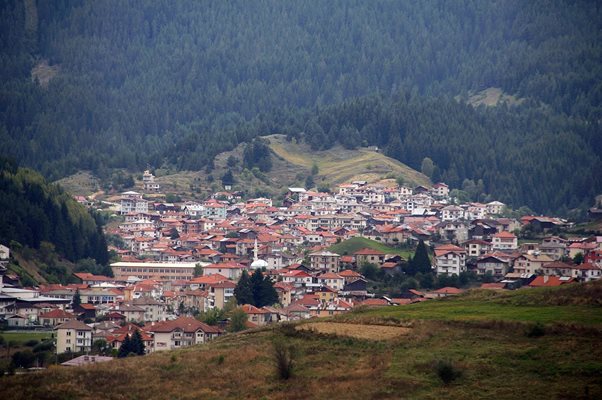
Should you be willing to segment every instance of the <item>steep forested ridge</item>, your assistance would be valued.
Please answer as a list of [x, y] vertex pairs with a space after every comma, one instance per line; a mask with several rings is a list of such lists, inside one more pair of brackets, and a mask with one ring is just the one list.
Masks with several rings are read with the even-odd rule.
[[[0, 73], [0, 138], [2, 151], [54, 179], [84, 168], [101, 175], [114, 166], [135, 169], [167, 163], [182, 169], [199, 169], [211, 163], [214, 155], [261, 134], [305, 132], [312, 146], [375, 144], [386, 148], [389, 154], [418, 169], [424, 156], [434, 159], [441, 177], [458, 186], [466, 179], [483, 179], [485, 191], [514, 204], [526, 204], [540, 211], [558, 211], [563, 206], [586, 205], [602, 186], [595, 172], [600, 170], [602, 99], [602, 10], [597, 1], [424, 1], [420, 2], [374, 1], [127, 1], [73, 1], [69, 0], [11, 1], [0, 3]], [[323, 107], [376, 93], [384, 104], [395, 104], [400, 97], [411, 99], [412, 107], [363, 116], [331, 124]], [[451, 99], [490, 87], [497, 87], [525, 100], [519, 108], [474, 109]], [[42, 58], [60, 70], [46, 87], [31, 80], [31, 68]]]
[[13, 247], [13, 251], [18, 250], [11, 242], [15, 241], [22, 245], [38, 250], [43, 242], [51, 243], [58, 254], [73, 262], [90, 257], [101, 265], [107, 265], [109, 260], [106, 241], [103, 233], [96, 221], [85, 209], [57, 186], [46, 183], [41, 175], [29, 169], [19, 168], [13, 162], [0, 158], [0, 243]]

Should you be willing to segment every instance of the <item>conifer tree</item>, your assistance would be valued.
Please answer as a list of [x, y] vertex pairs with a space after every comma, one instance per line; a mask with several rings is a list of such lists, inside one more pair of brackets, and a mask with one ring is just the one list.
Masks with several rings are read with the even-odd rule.
[[251, 284], [249, 276], [247, 271], [243, 271], [241, 276], [234, 290], [234, 294], [238, 304], [253, 304], [253, 294], [251, 288]]
[[74, 309], [80, 306], [81, 304], [81, 298], [80, 294], [79, 289], [77, 289], [73, 298], [72, 302], [72, 306]]
[[118, 356], [119, 358], [123, 358], [128, 356], [131, 351], [132, 353], [132, 347], [129, 335], [126, 334], [124, 340], [121, 345], [119, 349]]
[[130, 346], [131, 352], [132, 352], [138, 355], [144, 355], [145, 353], [145, 345], [143, 341], [139, 330], [137, 328], [134, 333], [132, 335], [130, 342]]
[[411, 268], [415, 273], [419, 272], [424, 273], [432, 273], [431, 267], [431, 263], [428, 254], [426, 246], [423, 240], [420, 240], [413, 258], [412, 257], [412, 262], [413, 266]]

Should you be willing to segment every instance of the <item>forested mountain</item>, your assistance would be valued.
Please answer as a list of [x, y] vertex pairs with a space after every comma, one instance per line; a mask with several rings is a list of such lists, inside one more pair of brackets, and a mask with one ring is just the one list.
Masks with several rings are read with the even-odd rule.
[[11, 245], [13, 252], [23, 245], [38, 250], [44, 242], [51, 244], [46, 250], [54, 248], [58, 254], [70, 261], [74, 262], [87, 258], [94, 259], [100, 266], [107, 266], [109, 259], [105, 237], [95, 219], [69, 195], [65, 193], [57, 186], [46, 183], [41, 175], [29, 169], [19, 168], [11, 161], [0, 158], [0, 244]]
[[[465, 179], [483, 180], [484, 191], [513, 204], [526, 204], [542, 212], [587, 204], [602, 188], [600, 177], [602, 97], [602, 8], [597, 1], [391, 1], [198, 1], [144, 0], [134, 1], [10, 0], [0, 3], [0, 104], [0, 138], [2, 151], [54, 179], [87, 168], [102, 176], [111, 168], [139, 169], [170, 164], [182, 169], [199, 169], [211, 164], [215, 154], [260, 135], [279, 133], [299, 135], [302, 131], [313, 146], [377, 144], [394, 157], [417, 169], [426, 156], [437, 164], [439, 176], [460, 187]], [[524, 100], [521, 106], [474, 110], [462, 102], [469, 93], [495, 86]], [[30, 73], [43, 59], [49, 64], [45, 75]]]

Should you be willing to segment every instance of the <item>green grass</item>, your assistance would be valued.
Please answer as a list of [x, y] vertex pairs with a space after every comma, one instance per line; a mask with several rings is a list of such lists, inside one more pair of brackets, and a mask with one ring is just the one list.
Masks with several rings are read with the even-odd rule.
[[519, 306], [490, 303], [485, 303], [481, 301], [452, 301], [445, 300], [435, 300], [399, 307], [390, 307], [368, 310], [362, 315], [369, 316], [390, 317], [403, 320], [408, 319], [435, 320], [482, 321], [492, 321], [538, 322], [546, 324], [557, 323], [592, 325], [602, 326], [602, 309], [598, 307], [586, 306]]
[[269, 140], [272, 151], [279, 157], [292, 165], [303, 168], [309, 171], [315, 163], [319, 168], [318, 176], [315, 180], [317, 184], [325, 184], [334, 185], [355, 180], [365, 180], [369, 182], [381, 181], [387, 175], [402, 176], [409, 185], [421, 185], [430, 186], [429, 178], [419, 172], [396, 160], [388, 157], [379, 152], [366, 148], [351, 150], [338, 146], [328, 150], [316, 151], [311, 150], [309, 146], [303, 143], [287, 142], [284, 135], [270, 135], [265, 138]]
[[380, 251], [386, 254], [397, 254], [407, 259], [413, 253], [408, 250], [391, 247], [377, 241], [361, 237], [355, 237], [331, 246], [328, 250], [341, 255], [351, 255], [355, 252], [364, 248], [368, 248]]
[[45, 339], [51, 338], [53, 332], [1, 332], [0, 335], [4, 338], [6, 342], [13, 342], [19, 345], [21, 345], [29, 340], [34, 339], [41, 341]]
[[[154, 399], [173, 398], [233, 399], [246, 398], [269, 399], [451, 399], [482, 398], [509, 399], [587, 399], [602, 398], [602, 350], [599, 340], [602, 307], [598, 305], [602, 282], [588, 284], [578, 284], [552, 289], [529, 289], [506, 293], [487, 291], [472, 291], [463, 296], [408, 306], [364, 310], [336, 317], [334, 321], [343, 320], [360, 324], [379, 324], [398, 325], [407, 328], [406, 335], [380, 341], [360, 339], [280, 326], [223, 337], [210, 344], [169, 352], [160, 352], [143, 358], [135, 357], [82, 368], [53, 368], [39, 373], [4, 377], [0, 386], [0, 398], [22, 399], [41, 398], [115, 399], [134, 398]], [[294, 375], [286, 381], [278, 379], [274, 364], [273, 341], [282, 340], [294, 348]], [[460, 376], [448, 385], [438, 377], [436, 365], [442, 361], [449, 363]], [[546, 323], [544, 336], [529, 337], [526, 329], [535, 322]], [[565, 323], [562, 327], [547, 324]], [[472, 323], [479, 320], [492, 322]]]
[[[237, 399], [244, 398], [267, 399], [458, 399], [474, 398], [517, 399], [560, 399], [597, 398], [601, 397], [602, 352], [598, 336], [591, 334], [578, 335], [569, 333], [530, 338], [508, 327], [487, 328], [471, 326], [461, 326], [435, 321], [414, 322], [409, 336], [379, 342], [283, 329], [276, 329], [229, 336], [207, 345], [170, 352], [163, 352], [142, 358], [134, 357], [82, 368], [55, 368], [39, 373], [4, 377], [0, 386], [0, 397], [14, 399], [49, 398], [108, 399], [143, 398], [148, 400], [169, 398], [190, 399]], [[274, 340], [279, 338], [295, 348], [295, 364], [292, 378], [283, 382], [277, 378], [272, 353]], [[448, 361], [462, 374], [457, 380], [445, 386], [437, 376], [435, 365], [440, 360]]]
[[342, 317], [346, 318], [372, 318], [379, 317], [406, 320], [475, 321], [499, 321], [522, 322], [550, 324], [556, 323], [581, 325], [591, 327], [602, 328], [602, 282], [593, 282], [585, 284], [573, 284], [555, 288], [526, 288], [514, 291], [503, 292], [484, 290], [473, 290], [464, 295], [434, 300], [398, 307], [385, 307], [367, 310], [363, 312]]

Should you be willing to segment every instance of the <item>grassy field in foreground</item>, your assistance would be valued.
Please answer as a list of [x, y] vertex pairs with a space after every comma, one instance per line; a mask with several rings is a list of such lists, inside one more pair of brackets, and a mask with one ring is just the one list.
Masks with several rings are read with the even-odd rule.
[[463, 321], [496, 320], [527, 322], [579, 324], [584, 325], [602, 325], [602, 308], [589, 306], [519, 306], [491, 303], [486, 303], [478, 301], [465, 301], [455, 302], [447, 300], [432, 300], [426, 302], [397, 307], [390, 307], [370, 309], [356, 315], [369, 318], [374, 316], [396, 318], [401, 320], [412, 319], [435, 320], [454, 320]]
[[[212, 343], [171, 352], [160, 352], [141, 358], [133, 357], [80, 368], [53, 367], [46, 371], [0, 378], [0, 398], [21, 399], [269, 399], [482, 399], [602, 399], [602, 349], [598, 324], [601, 307], [596, 306], [602, 283], [568, 286], [564, 288], [521, 291], [511, 293], [471, 292], [464, 297], [423, 303], [415, 306], [382, 308], [346, 314], [332, 320], [308, 321], [298, 326], [282, 325], [223, 337]], [[276, 374], [274, 348], [276, 342], [285, 342], [294, 356], [293, 377], [288, 380], [280, 380]], [[534, 321], [570, 323], [561, 327], [551, 325], [533, 335]], [[447, 384], [443, 383], [441, 365], [447, 365], [455, 378]], [[483, 323], [472, 323], [471, 315], [483, 319]]]
[[53, 332], [0, 332], [0, 336], [3, 337], [6, 342], [13, 342], [20, 345], [28, 341], [34, 339], [40, 341], [51, 338]]
[[384, 307], [364, 310], [359, 312], [342, 318], [363, 318], [382, 317], [402, 320], [415, 319], [428, 320], [483, 321], [500, 321], [537, 322], [545, 324], [558, 323], [602, 327], [602, 282], [594, 282], [586, 284], [575, 284], [552, 288], [525, 288], [513, 291], [472, 290], [461, 296], [439, 299], [398, 307]]
[[[226, 337], [210, 344], [173, 352], [164, 352], [145, 357], [116, 360], [109, 363], [80, 368], [55, 367], [41, 373], [3, 377], [0, 386], [0, 397], [15, 399], [193, 399], [435, 399], [497, 398], [561, 399], [596, 398], [601, 397], [602, 352], [597, 335], [548, 334], [538, 338], [528, 338], [522, 331], [507, 327], [491, 329], [467, 326], [460, 327], [437, 321], [418, 321], [409, 326], [409, 334], [382, 341], [374, 341], [280, 328]], [[294, 376], [286, 381], [279, 380], [275, 373], [272, 343], [277, 337], [293, 347], [295, 356]], [[461, 376], [448, 385], [443, 384], [436, 371], [437, 361], [447, 360]]]
[[398, 254], [407, 259], [413, 253], [407, 250], [391, 247], [377, 241], [361, 237], [355, 237], [341, 242], [330, 247], [328, 250], [341, 255], [351, 255], [355, 252], [364, 248], [368, 248], [380, 251], [386, 254]]

